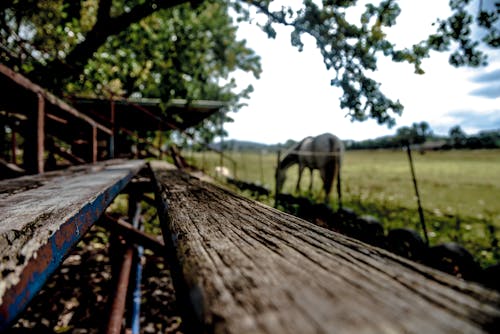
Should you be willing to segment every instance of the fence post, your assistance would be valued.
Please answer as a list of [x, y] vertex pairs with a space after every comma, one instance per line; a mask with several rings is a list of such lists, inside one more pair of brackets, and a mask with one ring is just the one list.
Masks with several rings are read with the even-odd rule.
[[264, 185], [264, 176], [263, 159], [263, 151], [262, 149], [260, 150], [259, 159], [260, 177], [261, 186], [262, 185]]
[[281, 151], [282, 150], [278, 149], [277, 156], [277, 164], [275, 174], [275, 200], [274, 207], [277, 208], [278, 206], [279, 189], [278, 186], [278, 173], [281, 157]]
[[423, 210], [422, 208], [420, 196], [419, 194], [417, 182], [415, 174], [413, 161], [411, 151], [410, 145], [408, 144], [407, 143], [406, 148], [409, 161], [412, 177], [413, 182], [416, 196], [417, 198], [418, 210], [419, 216], [423, 231], [425, 239], [427, 246], [429, 246], [429, 242], [427, 230], [424, 218]]
[[37, 94], [38, 99], [37, 122], [37, 147], [36, 151], [37, 159], [37, 173], [44, 173], [44, 155], [45, 133], [45, 101], [44, 96], [40, 93]]

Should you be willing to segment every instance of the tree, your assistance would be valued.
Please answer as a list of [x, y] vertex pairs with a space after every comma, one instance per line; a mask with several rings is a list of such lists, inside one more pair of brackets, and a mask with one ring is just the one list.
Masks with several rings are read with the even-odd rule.
[[452, 127], [449, 131], [449, 135], [450, 145], [455, 148], [459, 148], [463, 147], [466, 143], [467, 139], [467, 135], [466, 134], [459, 125]]
[[[13, 4], [19, 18], [10, 18], [11, 25], [19, 32], [3, 30], [3, 39], [6, 44], [13, 35], [23, 39], [24, 43], [12, 43], [9, 48], [10, 53], [18, 52], [19, 57], [10, 59], [5, 50], [1, 61], [10, 60], [10, 64], [57, 93], [92, 97], [113, 96], [159, 98], [166, 102], [176, 97], [189, 100], [209, 99], [227, 102], [227, 110], [237, 110], [241, 102], [252, 91], [252, 87], [236, 87], [236, 82], [230, 78], [230, 73], [236, 70], [251, 72], [258, 78], [260, 71], [260, 58], [241, 41], [236, 38], [237, 29], [228, 13], [227, 3], [220, 1], [207, 1], [193, 9], [187, 4], [179, 5], [172, 9], [156, 10], [136, 23], [131, 23], [122, 30], [108, 37], [84, 64], [82, 54], [72, 55], [85, 42], [77, 42], [86, 33], [89, 39], [99, 30], [99, 20], [105, 20], [106, 14], [98, 14], [106, 5], [114, 23], [122, 15], [130, 15], [132, 9], [126, 9], [134, 2], [126, 1], [109, 3], [95, 0], [85, 2], [63, 1], [43, 2], [21, 1]], [[201, 137], [212, 138], [220, 133], [220, 121], [230, 121], [224, 113], [215, 115], [191, 132], [191, 136], [201, 132]], [[4, 17], [12, 13], [7, 8]]]
[[415, 142], [419, 142], [421, 143], [425, 142], [428, 138], [432, 136], [433, 132], [428, 123], [424, 121], [423, 121], [419, 123], [413, 123], [412, 126], [412, 130], [415, 136]]
[[246, 96], [248, 90], [243, 90], [235, 96], [235, 82], [230, 80], [224, 83], [220, 81], [228, 78], [230, 72], [238, 69], [251, 72], [258, 77], [261, 70], [258, 56], [245, 46], [245, 42], [236, 40], [236, 29], [227, 13], [227, 6], [221, 2], [207, 2], [194, 10], [184, 5], [174, 9], [156, 12], [136, 24], [132, 24], [125, 30], [115, 36], [110, 36], [94, 55], [85, 68], [83, 80], [71, 82], [68, 90], [100, 95], [112, 93], [127, 96], [170, 99], [175, 98], [185, 98], [189, 100], [202, 99], [214, 99], [229, 102], [237, 102], [237, 97]]
[[[450, 0], [451, 16], [437, 21], [437, 31], [426, 40], [415, 45], [410, 49], [398, 50], [386, 37], [384, 30], [396, 24], [396, 19], [400, 12], [397, 1], [392, 0], [376, 1], [368, 3], [358, 22], [349, 22], [346, 17], [347, 11], [358, 3], [354, 0], [326, 0], [320, 1], [304, 0], [300, 8], [295, 9], [290, 6], [283, 6], [277, 9], [271, 10], [273, 1], [264, 0], [260, 1], [249, 1], [268, 17], [268, 22], [261, 27], [273, 38], [276, 33], [272, 26], [277, 23], [293, 27], [291, 35], [291, 43], [300, 49], [304, 47], [301, 38], [306, 33], [316, 39], [316, 43], [322, 54], [326, 68], [334, 70], [335, 76], [332, 80], [332, 85], [342, 88], [343, 94], [340, 103], [341, 107], [346, 109], [353, 120], [363, 120], [373, 118], [390, 126], [395, 124], [394, 117], [402, 113], [403, 107], [398, 101], [393, 101], [382, 93], [377, 82], [370, 78], [369, 74], [377, 69], [377, 58], [381, 56], [389, 57], [396, 62], [408, 62], [414, 65], [416, 74], [424, 74], [421, 66], [422, 60], [429, 56], [430, 50], [445, 51], [451, 50], [450, 63], [455, 66], [480, 66], [486, 63], [487, 57], [478, 47], [498, 48], [500, 44], [500, 31], [498, 25], [499, 2], [495, 2], [496, 9], [488, 5], [493, 3], [479, 1], [479, 8], [470, 6], [475, 1], [465, 0]], [[249, 19], [249, 11], [237, 1], [233, 1], [235, 8], [240, 9], [243, 19]], [[484, 31], [485, 35], [480, 38], [474, 38], [472, 31], [478, 29]]]
[[414, 144], [420, 144], [425, 142], [427, 138], [429, 138], [432, 134], [432, 130], [427, 122], [424, 121], [419, 123], [413, 123], [411, 127], [405, 126], [397, 129], [396, 136], [395, 140], [399, 143], [404, 146], [408, 146]]
[[[333, 85], [342, 89], [341, 107], [346, 109], [353, 120], [376, 119], [379, 123], [394, 125], [394, 117], [402, 113], [403, 105], [382, 94], [379, 84], [369, 76], [376, 70], [378, 58], [385, 56], [396, 62], [407, 62], [414, 65], [416, 73], [423, 73], [421, 63], [431, 50], [443, 51], [452, 50], [450, 63], [456, 66], [480, 66], [486, 62], [486, 57], [479, 47], [499, 48], [500, 44], [498, 21], [499, 2], [495, 2], [496, 9], [486, 6], [492, 2], [479, 1], [479, 9], [471, 7], [472, 0], [450, 0], [452, 15], [437, 22], [436, 33], [411, 48], [399, 50], [386, 38], [385, 29], [395, 25], [400, 9], [396, 0], [383, 0], [367, 4], [358, 21], [350, 22], [346, 15], [347, 11], [356, 5], [356, 0], [326, 0], [320, 1], [304, 0], [300, 6], [275, 6], [276, 1], [266, 0], [218, 0], [206, 1], [203, 7], [200, 0], [174, 0], [170, 1], [150, 0], [90, 0], [84, 1], [56, 0], [52, 1], [14, 0], [0, 3], [0, 61], [20, 70], [45, 86], [54, 90], [79, 81], [89, 63], [95, 61], [101, 47], [111, 40], [120, 41], [153, 14], [179, 7], [189, 10], [183, 3], [189, 2], [195, 10], [207, 10], [211, 4], [234, 9], [241, 20], [252, 20], [251, 7], [267, 17], [267, 22], [261, 26], [271, 38], [275, 36], [274, 24], [282, 24], [292, 27], [291, 43], [301, 50], [304, 46], [301, 39], [305, 33], [314, 37], [328, 69], [334, 69]], [[221, 82], [213, 78], [213, 73], [198, 74], [194, 76], [217, 86]], [[195, 57], [197, 43], [187, 44], [189, 57]], [[218, 36], [219, 25], [209, 25], [206, 32]], [[476, 37], [473, 32], [476, 28], [484, 31], [483, 36]], [[230, 61], [229, 57], [221, 57], [221, 61]], [[218, 46], [204, 44], [208, 49]], [[218, 47], [229, 49], [223, 44]], [[213, 56], [220, 57], [216, 51]], [[152, 37], [146, 32], [145, 37]]]

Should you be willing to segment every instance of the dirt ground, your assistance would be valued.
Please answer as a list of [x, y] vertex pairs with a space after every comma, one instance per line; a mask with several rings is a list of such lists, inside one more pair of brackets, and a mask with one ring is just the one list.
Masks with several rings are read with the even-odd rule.
[[[36, 296], [22, 316], [7, 333], [72, 333], [76, 334], [105, 332], [109, 315], [109, 306], [112, 298], [115, 285], [112, 278], [113, 264], [120, 261], [110, 261], [109, 232], [98, 226], [94, 226], [86, 235], [49, 280], [40, 293]], [[141, 327], [141, 333], [181, 333], [181, 320], [176, 306], [174, 292], [169, 270], [162, 256], [156, 255], [146, 250], [143, 259], [144, 266], [142, 280]], [[113, 249], [113, 254], [120, 253], [120, 249]], [[122, 257], [117, 256], [117, 260]]]

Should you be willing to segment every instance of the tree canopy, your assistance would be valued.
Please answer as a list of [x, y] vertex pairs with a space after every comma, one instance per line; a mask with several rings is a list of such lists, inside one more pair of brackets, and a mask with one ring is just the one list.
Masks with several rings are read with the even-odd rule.
[[261, 70], [258, 56], [236, 37], [237, 22], [232, 19], [251, 21], [255, 9], [268, 20], [261, 28], [272, 38], [276, 35], [274, 28], [278, 23], [292, 27], [291, 43], [300, 50], [304, 47], [302, 40], [304, 34], [314, 37], [327, 69], [333, 70], [331, 85], [342, 88], [343, 93], [339, 104], [355, 120], [375, 119], [382, 124], [394, 125], [394, 117], [402, 113], [403, 107], [398, 101], [384, 95], [379, 84], [369, 76], [377, 69], [377, 60], [382, 57], [387, 57], [396, 62], [407, 62], [413, 65], [416, 73], [423, 73], [422, 62], [433, 51], [451, 51], [450, 63], [455, 66], [482, 66], [488, 61], [483, 48], [498, 48], [500, 44], [498, 21], [500, 2], [461, 0], [450, 0], [451, 16], [436, 21], [436, 32], [411, 48], [399, 49], [387, 38], [386, 30], [394, 25], [401, 10], [396, 0], [368, 1], [357, 20], [348, 19], [347, 12], [360, 4], [355, 0], [305, 0], [293, 3], [265, 0], [171, 0], [56, 0], [52, 1], [14, 0], [0, 3], [0, 61], [21, 72], [57, 93], [159, 97], [166, 101], [172, 98], [215, 99], [231, 102], [236, 110], [241, 98], [248, 97], [251, 86], [236, 92], [236, 84], [230, 74], [237, 70], [252, 72], [257, 78]]
[[397, 129], [396, 135], [395, 137], [397, 142], [405, 146], [424, 143], [428, 137], [432, 136], [432, 130], [427, 122], [424, 121], [419, 123], [413, 123], [411, 127], [405, 126]]

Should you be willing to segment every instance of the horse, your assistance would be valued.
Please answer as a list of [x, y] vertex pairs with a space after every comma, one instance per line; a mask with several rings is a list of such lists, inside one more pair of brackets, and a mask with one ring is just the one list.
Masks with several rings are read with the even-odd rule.
[[337, 190], [339, 201], [339, 208], [342, 208], [341, 193], [341, 181], [340, 172], [344, 147], [342, 141], [335, 135], [329, 133], [325, 133], [314, 137], [306, 137], [287, 151], [282, 159], [279, 161], [276, 174], [277, 189], [280, 193], [286, 178], [286, 170], [295, 164], [299, 164], [299, 174], [295, 192], [300, 192], [300, 183], [303, 171], [307, 167], [310, 171], [311, 176], [309, 190], [312, 191], [312, 176], [315, 169], [319, 170], [323, 183], [323, 189], [325, 193], [325, 203], [328, 202], [330, 192], [335, 179], [337, 179]]

